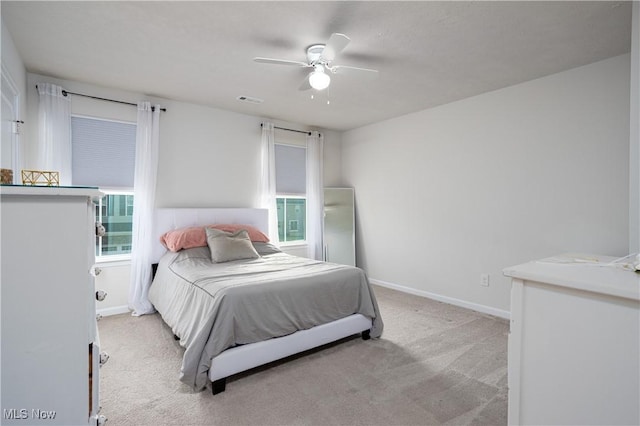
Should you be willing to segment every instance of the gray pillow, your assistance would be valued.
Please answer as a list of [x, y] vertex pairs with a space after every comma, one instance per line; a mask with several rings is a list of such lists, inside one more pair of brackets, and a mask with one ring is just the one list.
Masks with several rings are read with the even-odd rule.
[[231, 233], [212, 228], [205, 228], [207, 237], [207, 241], [211, 254], [211, 258], [213, 262], [219, 263], [243, 259], [255, 259], [260, 257], [254, 248], [246, 230], [241, 230]]
[[277, 253], [281, 253], [281, 250], [274, 245], [270, 243], [258, 242], [252, 241], [253, 246], [260, 256], [262, 256]]

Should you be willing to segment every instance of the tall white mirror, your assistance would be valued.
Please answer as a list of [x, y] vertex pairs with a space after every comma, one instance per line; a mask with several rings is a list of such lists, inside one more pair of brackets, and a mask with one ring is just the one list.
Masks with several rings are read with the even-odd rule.
[[324, 260], [330, 262], [348, 265], [355, 266], [356, 262], [355, 249], [355, 222], [354, 199], [354, 190], [351, 188], [324, 188]]

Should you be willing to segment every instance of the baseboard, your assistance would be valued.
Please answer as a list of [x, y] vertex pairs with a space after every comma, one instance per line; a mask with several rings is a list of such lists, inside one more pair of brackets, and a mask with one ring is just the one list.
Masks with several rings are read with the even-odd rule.
[[[478, 304], [425, 291], [403, 286], [375, 279], [370, 278], [370, 282], [373, 284], [411, 294], [431, 299], [483, 313], [506, 319], [510, 319], [510, 312], [483, 305]], [[131, 313], [127, 305], [106, 308], [97, 310], [96, 313], [104, 317], [126, 313]]]
[[121, 314], [125, 313], [129, 313], [131, 312], [128, 306], [124, 305], [122, 306], [117, 306], [108, 308], [98, 309], [97, 308], [96, 313], [102, 315], [103, 317]]
[[369, 278], [370, 282], [373, 284], [411, 294], [431, 299], [483, 313], [509, 320], [510, 318], [510, 312], [483, 305], [478, 304], [429, 292], [399, 285], [375, 279]]

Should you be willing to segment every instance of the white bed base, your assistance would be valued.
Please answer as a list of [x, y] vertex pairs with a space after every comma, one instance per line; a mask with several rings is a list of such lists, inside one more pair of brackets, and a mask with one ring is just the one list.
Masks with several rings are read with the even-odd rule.
[[337, 341], [343, 338], [367, 331], [372, 327], [372, 321], [359, 313], [354, 315], [285, 336], [251, 344], [233, 347], [223, 352], [213, 359], [209, 374], [209, 378], [213, 383], [237, 373], [259, 366], [320, 346]]
[[[355, 314], [348, 317], [285, 336], [264, 341], [230, 348], [212, 359], [209, 375], [212, 385], [212, 392], [216, 394], [225, 390], [226, 378], [232, 375], [317, 347], [360, 333], [364, 339], [368, 339], [368, 332], [372, 325], [371, 320], [360, 314]], [[154, 238], [158, 243], [152, 254], [152, 263], [157, 263], [166, 250], [159, 242], [162, 234], [170, 230], [191, 226], [199, 226], [217, 223], [248, 224], [254, 226], [268, 235], [268, 211], [264, 209], [238, 208], [165, 208], [156, 210], [154, 221]]]

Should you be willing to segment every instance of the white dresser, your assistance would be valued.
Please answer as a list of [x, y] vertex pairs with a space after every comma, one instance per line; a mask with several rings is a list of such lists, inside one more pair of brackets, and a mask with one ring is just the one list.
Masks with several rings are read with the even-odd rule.
[[103, 195], [96, 189], [84, 188], [0, 186], [1, 244], [1, 396], [2, 424], [95, 425], [105, 421], [99, 414], [99, 377], [100, 355], [96, 319], [96, 291], [92, 274], [95, 258], [94, 201]]
[[640, 419], [640, 274], [624, 268], [622, 263], [611, 264], [614, 258], [594, 255], [566, 254], [504, 269], [504, 274], [512, 278], [511, 301], [511, 327], [508, 346], [508, 421], [510, 425], [639, 425]]

